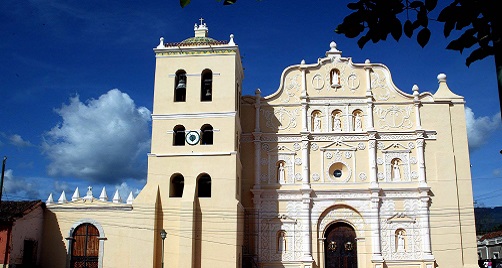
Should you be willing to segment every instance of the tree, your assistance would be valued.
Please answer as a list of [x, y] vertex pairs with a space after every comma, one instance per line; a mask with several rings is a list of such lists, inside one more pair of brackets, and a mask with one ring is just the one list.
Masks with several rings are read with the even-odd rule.
[[[430, 21], [436, 21], [444, 24], [444, 35], [447, 39], [454, 30], [462, 32], [459, 37], [451, 41], [446, 48], [462, 52], [466, 49], [474, 48], [466, 59], [467, 66], [476, 61], [490, 56], [494, 56], [496, 67], [500, 106], [502, 111], [502, 20], [496, 0], [455, 0], [441, 10], [437, 18], [431, 18], [432, 13], [437, 7], [438, 0], [359, 0], [346, 6], [353, 12], [344, 18], [343, 22], [337, 26], [335, 32], [342, 34], [349, 38], [355, 38], [359, 36], [358, 45], [361, 49], [370, 40], [374, 43], [386, 40], [389, 34], [398, 42], [403, 33], [409, 38], [413, 37], [414, 32], [418, 32], [416, 36], [418, 44], [424, 47], [429, 41], [432, 32], [428, 27]], [[238, 0], [220, 0], [225, 5], [233, 4]], [[180, 0], [180, 5], [183, 7], [189, 4], [191, 0]]]
[[[449, 43], [446, 48], [462, 53], [465, 49], [474, 48], [466, 59], [467, 66], [476, 61], [494, 55], [496, 67], [500, 106], [502, 111], [502, 45], [501, 41], [502, 21], [498, 11], [496, 0], [455, 0], [441, 10], [437, 18], [430, 18], [430, 13], [437, 8], [437, 0], [360, 0], [354, 3], [350, 3], [346, 6], [352, 11], [334, 31], [349, 38], [355, 38], [359, 36], [358, 45], [361, 49], [370, 40], [374, 43], [386, 40], [389, 34], [398, 42], [403, 32], [410, 39], [417, 30], [416, 40], [423, 48], [428, 42], [432, 32], [428, 29], [429, 21], [437, 21], [444, 24], [443, 31], [445, 38], [449, 37], [453, 30], [463, 31], [460, 36]], [[406, 18], [403, 25], [399, 15]]]

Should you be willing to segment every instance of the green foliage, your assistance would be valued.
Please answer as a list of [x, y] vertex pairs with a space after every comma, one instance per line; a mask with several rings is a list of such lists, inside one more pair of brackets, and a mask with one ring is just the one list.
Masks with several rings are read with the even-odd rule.
[[[495, 0], [455, 0], [443, 9], [436, 19], [430, 17], [432, 12], [436, 9], [438, 0], [360, 0], [354, 3], [350, 3], [346, 6], [352, 11], [334, 31], [350, 38], [355, 38], [359, 36], [358, 44], [361, 49], [370, 40], [375, 43], [386, 39], [389, 34], [398, 42], [403, 32], [409, 39], [418, 31], [416, 38], [419, 45], [423, 47], [429, 42], [431, 34], [429, 27], [429, 21], [436, 21], [444, 24], [444, 36], [448, 38], [453, 30], [459, 31], [464, 30], [460, 37], [450, 42], [446, 49], [456, 50], [461, 53], [466, 49], [477, 45], [466, 60], [466, 65], [494, 54], [493, 44], [496, 39], [494, 36], [495, 20], [499, 20], [496, 13], [497, 7]], [[398, 17], [405, 13], [406, 19], [403, 25]]]

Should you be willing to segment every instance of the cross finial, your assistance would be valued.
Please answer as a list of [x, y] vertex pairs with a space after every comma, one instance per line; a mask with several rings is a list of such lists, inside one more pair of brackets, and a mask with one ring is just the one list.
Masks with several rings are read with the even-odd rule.
[[200, 21], [200, 25], [203, 25], [203, 21], [204, 19], [202, 17], [198, 20]]

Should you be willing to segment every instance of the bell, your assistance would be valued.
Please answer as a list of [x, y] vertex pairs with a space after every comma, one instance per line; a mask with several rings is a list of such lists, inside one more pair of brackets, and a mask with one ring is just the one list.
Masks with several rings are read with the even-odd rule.
[[186, 84], [184, 80], [185, 79], [180, 78], [180, 79], [176, 88], [177, 89], [186, 89]]

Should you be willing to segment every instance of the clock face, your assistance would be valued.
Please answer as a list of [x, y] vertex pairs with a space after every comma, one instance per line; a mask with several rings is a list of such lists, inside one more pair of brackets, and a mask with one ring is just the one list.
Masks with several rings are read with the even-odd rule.
[[200, 139], [199, 133], [195, 131], [189, 131], [186, 135], [186, 142], [190, 145], [194, 145], [198, 143]]

